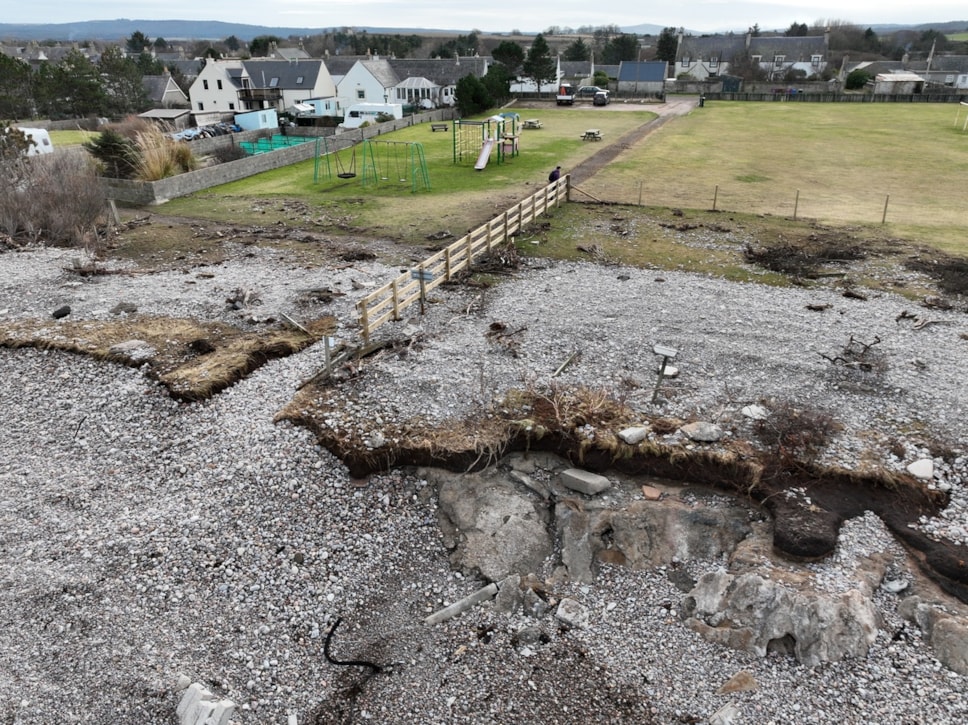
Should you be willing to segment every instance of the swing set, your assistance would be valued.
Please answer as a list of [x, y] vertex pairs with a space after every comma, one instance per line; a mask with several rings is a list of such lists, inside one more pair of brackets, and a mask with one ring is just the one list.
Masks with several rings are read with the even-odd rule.
[[[361, 145], [361, 182], [364, 187], [386, 182], [410, 183], [412, 193], [422, 190], [430, 190], [429, 174], [422, 144], [414, 142], [364, 140]], [[344, 163], [337, 148], [331, 150], [327, 137], [318, 137], [316, 142], [313, 183], [319, 182], [322, 173], [326, 179], [333, 180], [335, 167], [335, 178], [347, 180], [358, 177], [356, 145], [352, 146], [348, 163]]]
[[318, 184], [323, 165], [325, 165], [326, 178], [332, 180], [334, 176], [333, 171], [333, 163], [336, 168], [336, 178], [343, 179], [351, 179], [357, 177], [356, 166], [356, 150], [355, 145], [351, 150], [351, 155], [348, 167], [344, 164], [337, 149], [330, 150], [326, 137], [317, 137], [314, 160], [314, 170], [313, 183]]
[[377, 141], [365, 140], [362, 144], [362, 183], [364, 187], [381, 182], [396, 181], [400, 183], [410, 183], [412, 193], [422, 190], [430, 190], [430, 180], [422, 144], [418, 142], [388, 141]]

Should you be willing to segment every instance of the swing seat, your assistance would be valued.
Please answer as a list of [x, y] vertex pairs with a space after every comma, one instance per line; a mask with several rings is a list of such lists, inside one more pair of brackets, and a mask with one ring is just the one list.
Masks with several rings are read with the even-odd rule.
[[351, 172], [342, 172], [344, 173], [339, 173], [337, 174], [338, 178], [345, 179], [355, 178], [358, 174]]

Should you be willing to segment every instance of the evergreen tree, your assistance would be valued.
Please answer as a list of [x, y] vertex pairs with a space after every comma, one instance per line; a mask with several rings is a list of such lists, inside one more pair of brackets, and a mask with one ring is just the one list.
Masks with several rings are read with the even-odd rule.
[[104, 99], [103, 111], [107, 116], [117, 117], [146, 110], [151, 106], [143, 85], [143, 73], [137, 62], [127, 57], [119, 47], [115, 46], [105, 50], [100, 59], [98, 67], [103, 85]]
[[132, 34], [126, 41], [126, 49], [132, 53], [141, 53], [145, 48], [150, 46], [151, 42], [149, 38], [144, 33], [139, 30], [135, 30]]
[[591, 57], [591, 51], [588, 45], [580, 37], [568, 45], [562, 55], [563, 59], [567, 61], [588, 61]]
[[537, 34], [523, 64], [523, 73], [525, 77], [534, 81], [540, 94], [542, 86], [556, 80], [557, 65], [556, 60], [551, 54], [550, 47], [542, 34]]
[[27, 63], [0, 53], [0, 118], [15, 119], [28, 118], [34, 115], [33, 100], [33, 72]]
[[614, 37], [605, 44], [602, 53], [602, 62], [611, 65], [617, 65], [622, 61], [637, 61], [639, 58], [639, 45], [638, 36], [631, 34], [621, 34]]
[[502, 41], [491, 53], [494, 60], [503, 65], [511, 77], [517, 76], [523, 64], [525, 57], [525, 52], [521, 45], [512, 41]]
[[656, 59], [660, 61], [665, 61], [671, 64], [675, 63], [678, 49], [678, 37], [676, 29], [672, 27], [667, 27], [662, 30], [657, 41], [656, 50]]

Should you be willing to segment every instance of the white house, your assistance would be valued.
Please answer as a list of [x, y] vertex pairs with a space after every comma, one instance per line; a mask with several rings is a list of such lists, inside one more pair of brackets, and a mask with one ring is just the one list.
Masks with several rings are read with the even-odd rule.
[[298, 104], [322, 101], [318, 106], [321, 111], [330, 110], [332, 115], [338, 115], [335, 102], [336, 88], [323, 60], [301, 60], [297, 61], [258, 59], [254, 60], [213, 60], [206, 63], [190, 88], [191, 108], [198, 126], [222, 120], [225, 116], [252, 110], [271, 109], [281, 113]]

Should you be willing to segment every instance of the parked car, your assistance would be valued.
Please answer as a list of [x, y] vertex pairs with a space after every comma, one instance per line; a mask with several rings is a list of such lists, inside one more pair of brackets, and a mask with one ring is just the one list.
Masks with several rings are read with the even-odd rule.
[[593, 100], [593, 105], [598, 106], [606, 106], [609, 102], [609, 97], [608, 93], [603, 91], [599, 91], [594, 95]]
[[608, 95], [608, 90], [595, 86], [583, 86], [578, 89], [575, 95], [577, 99], [593, 100], [597, 93], [603, 93]]

